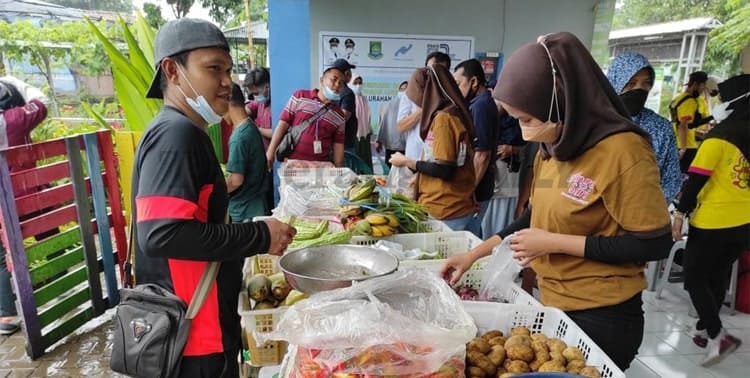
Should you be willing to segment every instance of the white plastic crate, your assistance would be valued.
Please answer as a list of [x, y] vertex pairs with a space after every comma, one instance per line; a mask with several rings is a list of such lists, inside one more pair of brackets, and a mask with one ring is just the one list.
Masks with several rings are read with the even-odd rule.
[[[495, 296], [501, 301], [506, 303], [531, 306], [542, 306], [540, 302], [517, 284], [511, 281], [507, 284], [505, 293], [495, 293]], [[458, 285], [472, 288], [480, 292], [482, 284], [482, 276], [484, 267], [489, 261], [489, 257], [485, 257], [475, 262], [469, 270], [464, 273]], [[439, 274], [445, 260], [429, 260], [427, 261], [411, 262], [401, 262], [400, 267], [406, 268], [413, 267], [423, 268]]]
[[627, 377], [602, 350], [561, 310], [549, 307], [542, 307], [486, 302], [478, 302], [464, 301], [464, 306], [467, 312], [473, 317], [480, 334], [496, 329], [506, 333], [514, 327], [525, 326], [533, 333], [541, 332], [548, 337], [562, 339], [567, 345], [578, 347], [583, 353], [586, 358], [587, 365], [596, 367], [605, 378], [622, 378]]
[[[402, 245], [405, 250], [416, 248], [420, 248], [429, 252], [437, 252], [442, 259], [449, 257], [455, 254], [466, 252], [483, 242], [473, 234], [467, 231], [440, 231], [436, 232], [407, 234], [396, 234], [386, 237], [378, 238], [363, 236], [356, 236], [352, 238], [352, 244], [368, 246], [376, 244], [378, 240], [385, 240], [394, 242]], [[436, 226], [445, 225], [443, 222], [436, 221]]]
[[[246, 291], [242, 289], [238, 302], [238, 313], [241, 317], [243, 333], [242, 337], [250, 353], [250, 364], [254, 366], [261, 366], [278, 365], [286, 353], [287, 343], [282, 341], [270, 341], [261, 346], [257, 344], [253, 335], [253, 331], [264, 333], [273, 331], [281, 316], [289, 308], [284, 306], [275, 309], [259, 310], [252, 310]], [[271, 275], [280, 271], [278, 263], [279, 257], [268, 255], [257, 255], [246, 259], [243, 269], [243, 275], [253, 275], [257, 273], [262, 273], [266, 275]], [[257, 258], [257, 265], [253, 262]]]

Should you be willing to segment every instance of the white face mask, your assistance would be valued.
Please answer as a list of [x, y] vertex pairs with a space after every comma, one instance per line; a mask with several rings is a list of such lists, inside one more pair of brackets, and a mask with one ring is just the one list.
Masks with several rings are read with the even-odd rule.
[[719, 104], [712, 109], [711, 114], [716, 122], [719, 123], [727, 119], [734, 111], [734, 109], [727, 109], [731, 103], [742, 99], [746, 97], [750, 96], [750, 91], [733, 99], [729, 101], [723, 102]]
[[178, 90], [183, 94], [189, 106], [209, 124], [214, 124], [219, 123], [223, 118], [215, 112], [205, 98], [196, 91], [185, 74], [181, 67], [177, 65], [178, 69], [186, 81], [197, 97], [193, 99], [187, 96], [181, 88], [177, 86]]
[[[543, 46], [549, 58], [552, 72], [553, 83], [550, 107], [548, 115], [548, 120], [540, 125], [531, 127], [527, 126], [520, 126], [523, 140], [552, 144], [557, 141], [562, 131], [560, 114], [556, 88], [556, 70], [550, 53], [546, 45], [541, 40], [537, 41]], [[557, 121], [553, 122], [551, 119], [554, 107], [557, 117]]]
[[351, 85], [351, 89], [355, 95], [361, 95], [361, 85]]

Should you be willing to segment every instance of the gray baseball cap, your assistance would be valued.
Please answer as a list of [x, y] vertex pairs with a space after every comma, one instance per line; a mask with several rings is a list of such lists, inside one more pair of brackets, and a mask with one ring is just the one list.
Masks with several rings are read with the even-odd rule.
[[160, 87], [161, 76], [162, 74], [161, 63], [164, 58], [188, 51], [203, 48], [217, 47], [230, 51], [228, 42], [220, 29], [212, 23], [204, 20], [187, 18], [181, 18], [167, 23], [160, 28], [156, 35], [154, 45], [154, 53], [156, 73], [146, 94], [146, 98], [163, 98], [163, 94]]

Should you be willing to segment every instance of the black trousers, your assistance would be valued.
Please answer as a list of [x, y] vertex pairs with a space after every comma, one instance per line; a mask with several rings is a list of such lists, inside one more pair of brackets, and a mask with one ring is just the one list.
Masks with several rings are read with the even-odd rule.
[[644, 320], [641, 293], [619, 304], [599, 308], [565, 312], [605, 353], [606, 353], [619, 368], [625, 372], [635, 357], [642, 342], [644, 330]]
[[683, 174], [687, 174], [687, 172], [689, 168], [697, 153], [697, 149], [686, 149], [686, 152], [685, 152], [680, 160], [680, 169]]
[[724, 229], [703, 229], [690, 226], [684, 259], [685, 279], [684, 285], [699, 316], [698, 329], [706, 329], [710, 337], [714, 337], [720, 332], [722, 325], [719, 312], [724, 302], [733, 263], [738, 259], [742, 252], [750, 248], [750, 224], [737, 227]]
[[202, 356], [188, 357], [183, 357], [180, 368], [180, 378], [239, 378], [239, 367], [238, 360], [239, 350], [235, 349], [234, 350]]

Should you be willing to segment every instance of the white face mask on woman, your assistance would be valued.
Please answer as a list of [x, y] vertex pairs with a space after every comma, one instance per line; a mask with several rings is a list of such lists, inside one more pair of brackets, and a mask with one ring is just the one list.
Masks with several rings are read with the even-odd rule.
[[[544, 43], [538, 42], [543, 46], [549, 57], [551, 66], [553, 83], [550, 107], [547, 121], [539, 125], [533, 126], [520, 126], [523, 140], [530, 141], [545, 143], [554, 143], [559, 137], [562, 131], [562, 124], [560, 114], [556, 88], [556, 70], [549, 51]], [[553, 107], [556, 111], [557, 117], [557, 121], [553, 122], [551, 118], [553, 111]]]
[[711, 114], [716, 122], [719, 123], [727, 119], [734, 111], [734, 109], [727, 109], [731, 103], [742, 99], [746, 97], [750, 96], [750, 91], [744, 94], [737, 97], [733, 99], [719, 104], [712, 109]]

